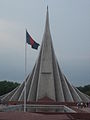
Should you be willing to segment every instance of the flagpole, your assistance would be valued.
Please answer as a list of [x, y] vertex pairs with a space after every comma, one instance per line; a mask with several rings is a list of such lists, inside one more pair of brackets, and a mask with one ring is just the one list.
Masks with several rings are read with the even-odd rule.
[[26, 87], [27, 83], [26, 79], [27, 75], [27, 43], [31, 45], [33, 49], [38, 49], [38, 46], [41, 46], [33, 40], [27, 31], [26, 29], [26, 36], [25, 49], [25, 79], [24, 83], [25, 81], [24, 86], [24, 112], [26, 112], [26, 105], [27, 101], [26, 92]]
[[25, 43], [25, 77], [24, 90], [24, 112], [26, 112], [26, 82], [27, 70], [27, 43]]

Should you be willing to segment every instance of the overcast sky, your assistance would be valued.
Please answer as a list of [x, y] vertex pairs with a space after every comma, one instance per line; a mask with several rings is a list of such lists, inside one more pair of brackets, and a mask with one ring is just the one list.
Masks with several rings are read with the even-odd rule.
[[[62, 71], [66, 76], [69, 81], [74, 85], [77, 86], [90, 84], [90, 0], [0, 0], [0, 80], [12, 80], [18, 82], [23, 82], [24, 78], [24, 70], [25, 48], [25, 31], [26, 27], [27, 29], [30, 34], [35, 40], [36, 41], [41, 44], [44, 30], [46, 13], [46, 7], [48, 3], [49, 8], [49, 12], [50, 26], [53, 43], [53, 44], [58, 61]], [[27, 70], [28, 68], [27, 74], [32, 71], [32, 69], [38, 56], [40, 47], [38, 51], [34, 50], [29, 46], [28, 45], [27, 51], [28, 59], [27, 57], [28, 66]]]

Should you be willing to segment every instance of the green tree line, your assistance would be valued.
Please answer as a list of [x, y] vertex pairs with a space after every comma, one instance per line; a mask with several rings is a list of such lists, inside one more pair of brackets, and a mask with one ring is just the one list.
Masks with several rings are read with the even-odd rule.
[[77, 87], [80, 91], [90, 96], [90, 85], [85, 85], [84, 87], [80, 86], [81, 87]]
[[20, 83], [7, 81], [6, 80], [4, 81], [0, 81], [0, 96], [5, 94], [11, 91], [16, 88], [19, 84]]
[[[15, 82], [8, 81], [4, 80], [6, 81], [0, 81], [0, 96], [5, 94], [11, 91], [16, 88], [16, 87], [20, 85], [19, 83]], [[87, 85], [83, 87], [82, 86], [78, 87], [77, 88], [82, 92], [90, 96], [90, 85]]]

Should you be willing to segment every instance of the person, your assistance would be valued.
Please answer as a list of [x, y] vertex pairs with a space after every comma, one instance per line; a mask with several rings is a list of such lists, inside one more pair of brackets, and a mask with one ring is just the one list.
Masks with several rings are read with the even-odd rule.
[[81, 102], [81, 108], [85, 107], [84, 106], [83, 102]]
[[88, 107], [90, 107], [90, 102], [88, 102]]
[[1, 103], [1, 98], [0, 100], [0, 105]]
[[88, 101], [86, 104], [88, 108]]

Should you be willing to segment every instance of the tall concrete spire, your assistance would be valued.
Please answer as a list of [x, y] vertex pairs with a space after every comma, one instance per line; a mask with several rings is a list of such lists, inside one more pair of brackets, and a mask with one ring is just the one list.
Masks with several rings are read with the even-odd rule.
[[49, 22], [49, 18], [48, 7], [47, 8], [46, 21], [44, 34], [43, 37], [43, 41], [41, 51], [40, 67], [39, 76], [38, 82], [37, 93], [37, 100], [43, 97], [48, 97], [54, 100], [55, 100], [55, 94], [54, 79], [53, 70], [53, 66], [52, 62], [53, 64], [52, 55], [52, 40], [50, 32]]
[[[33, 69], [31, 75], [30, 73], [26, 79], [26, 97], [27, 101], [39, 101], [39, 100], [47, 98], [48, 100], [52, 100], [56, 102], [78, 102], [83, 101], [85, 102], [90, 101], [90, 98], [86, 95], [82, 93], [70, 84], [65, 76], [62, 72], [60, 68], [56, 57], [55, 54], [53, 46], [52, 41], [50, 30], [49, 21], [49, 15], [48, 8], [47, 6], [46, 20], [44, 33], [42, 41], [42, 43], [39, 55], [35, 65]], [[25, 80], [21, 85], [14, 90], [3, 97], [2, 98], [1, 100], [4, 101], [23, 101], [24, 99], [24, 86]]]

